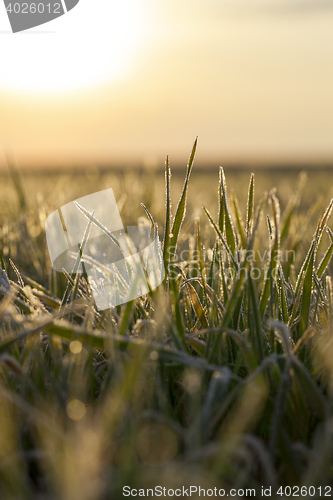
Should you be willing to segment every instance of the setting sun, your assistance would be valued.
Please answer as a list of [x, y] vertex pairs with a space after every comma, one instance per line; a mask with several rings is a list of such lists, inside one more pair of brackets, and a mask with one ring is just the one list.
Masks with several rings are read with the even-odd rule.
[[[201, 163], [260, 163], [329, 162], [333, 155], [333, 102], [331, 97], [333, 81], [333, 8], [322, 0], [272, 0], [268, 3], [260, 0], [170, 0], [159, 2], [152, 0], [82, 0], [69, 12], [44, 25], [17, 33], [12, 33], [4, 5], [0, 0], [0, 38], [1, 58], [0, 81], [0, 107], [1, 113], [0, 136], [3, 149], [12, 151], [18, 163], [23, 166], [102, 164], [163, 165], [166, 150], [178, 161], [186, 160], [188, 144], [199, 135]], [[7, 163], [2, 154], [0, 169]], [[30, 0], [38, 3], [46, 0]]]
[[[109, 2], [109, 0], [101, 0], [97, 3], [86, 0], [81, 0], [77, 7], [63, 16], [40, 27], [13, 35], [9, 33], [2, 40], [5, 50], [2, 50], [1, 87], [16, 91], [41, 93], [59, 91], [78, 90], [117, 79], [128, 69], [143, 38], [143, 20], [141, 1], [129, 0], [122, 2]], [[3, 7], [1, 28], [4, 26], [5, 12]]]

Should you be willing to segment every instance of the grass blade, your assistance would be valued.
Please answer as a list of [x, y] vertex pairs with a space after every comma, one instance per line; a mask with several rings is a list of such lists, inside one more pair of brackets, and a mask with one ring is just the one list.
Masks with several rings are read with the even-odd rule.
[[169, 267], [170, 257], [169, 253], [170, 249], [170, 243], [171, 221], [171, 197], [170, 190], [171, 176], [171, 172], [169, 164], [169, 157], [167, 156], [165, 167], [166, 196], [166, 204], [165, 227], [164, 241], [163, 252], [163, 258], [164, 266], [166, 273], [168, 273]]
[[220, 171], [221, 175], [220, 176], [220, 182], [222, 190], [222, 195], [224, 207], [225, 221], [225, 229], [226, 239], [229, 247], [231, 251], [232, 255], [235, 255], [236, 245], [236, 240], [234, 231], [227, 203], [226, 184], [225, 176], [223, 168], [221, 166]]
[[186, 206], [188, 186], [189, 180], [193, 165], [197, 146], [197, 139], [196, 139], [193, 146], [191, 154], [189, 160], [184, 184], [180, 200], [179, 201], [174, 219], [171, 234], [172, 232], [171, 243], [169, 261], [172, 261], [176, 251], [178, 238], [180, 229], [186, 214]]
[[228, 254], [236, 269], [238, 268], [238, 265], [232, 252], [228, 244], [224, 238], [221, 232], [215, 223], [212, 217], [206, 208], [203, 205], [203, 208], [207, 216], [217, 235], [223, 244]]
[[319, 265], [317, 270], [317, 274], [318, 278], [322, 277], [328, 266], [332, 256], [333, 252], [333, 242], [328, 249], [322, 260]]
[[243, 221], [242, 221], [238, 205], [238, 201], [234, 192], [232, 194], [232, 198], [237, 225], [237, 227], [242, 245], [243, 248], [246, 248], [246, 237], [243, 226]]
[[247, 212], [247, 219], [246, 230], [247, 238], [250, 238], [252, 231], [254, 220], [254, 175], [252, 172], [250, 179], [250, 181], [248, 191]]

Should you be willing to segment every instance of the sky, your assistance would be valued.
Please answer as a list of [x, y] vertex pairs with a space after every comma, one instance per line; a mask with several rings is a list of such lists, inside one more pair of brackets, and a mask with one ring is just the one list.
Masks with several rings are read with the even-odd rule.
[[40, 27], [12, 35], [4, 6], [0, 5], [0, 47], [1, 53], [0, 82], [0, 165], [4, 165], [9, 154], [23, 167], [64, 167], [98, 165], [130, 165], [162, 166], [167, 154], [176, 165], [186, 163], [194, 138], [198, 136], [197, 162], [203, 165], [238, 163], [244, 164], [333, 163], [333, 1], [327, 0], [192, 0], [123, 0], [118, 6], [110, 0], [80, 0], [79, 4], [66, 15]]

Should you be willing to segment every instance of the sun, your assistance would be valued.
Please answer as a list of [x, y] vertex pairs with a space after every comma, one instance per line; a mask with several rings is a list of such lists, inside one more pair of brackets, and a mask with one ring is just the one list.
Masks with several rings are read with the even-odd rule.
[[[121, 78], [131, 67], [142, 44], [145, 32], [143, 9], [143, 0], [122, 0], [117, 2], [110, 0], [81, 0], [73, 10], [53, 21], [34, 29], [19, 33], [0, 32], [1, 55], [0, 87], [13, 91], [40, 93], [75, 91]], [[2, 27], [7, 13], [1, 9]]]

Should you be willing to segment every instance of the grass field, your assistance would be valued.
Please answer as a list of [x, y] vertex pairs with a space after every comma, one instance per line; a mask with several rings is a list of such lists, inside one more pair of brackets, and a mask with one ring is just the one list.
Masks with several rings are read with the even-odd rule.
[[[21, 174], [15, 169], [1, 175], [0, 198], [0, 273], [0, 499], [31, 499], [90, 500], [123, 498], [123, 486], [139, 490], [159, 486], [171, 489], [197, 487], [225, 491], [225, 496], [235, 487], [235, 498], [246, 496], [246, 489], [256, 489], [256, 498], [261, 498], [261, 488], [272, 488], [272, 498], [286, 498], [291, 492], [304, 498], [331, 496], [333, 438], [333, 322], [333, 289], [330, 262], [333, 251], [333, 235], [330, 224], [333, 171], [260, 171], [250, 178], [250, 172], [230, 169], [207, 173], [195, 170], [193, 149], [187, 169], [170, 177], [168, 163], [165, 176], [158, 172], [109, 172]], [[139, 203], [144, 203], [158, 227], [167, 273], [163, 284], [146, 296], [117, 308], [97, 312], [85, 277], [64, 275], [51, 270], [46, 244], [44, 224], [47, 216], [65, 202], [112, 186], [125, 225], [137, 222], [151, 224]], [[191, 498], [200, 498], [193, 488]]]

